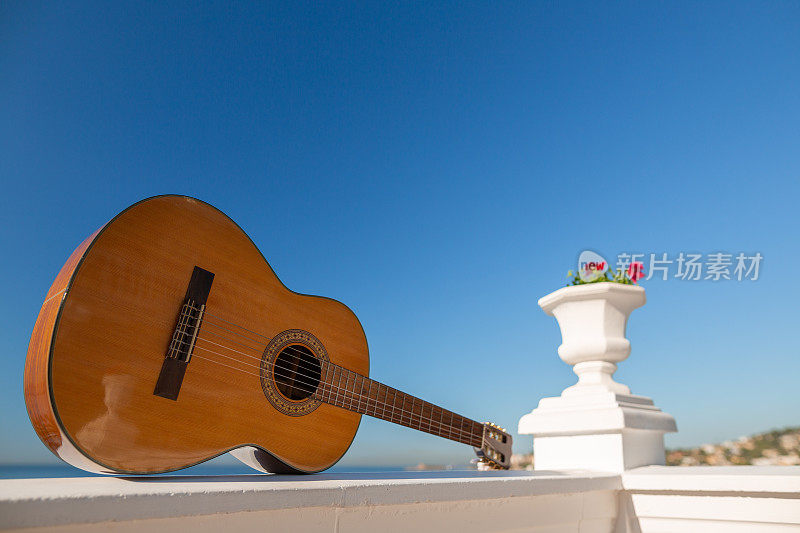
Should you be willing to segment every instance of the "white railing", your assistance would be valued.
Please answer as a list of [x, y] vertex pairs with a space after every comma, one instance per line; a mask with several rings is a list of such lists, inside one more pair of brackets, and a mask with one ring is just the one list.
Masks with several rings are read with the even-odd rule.
[[624, 334], [629, 313], [646, 302], [643, 288], [609, 284], [596, 284], [562, 289], [541, 299], [539, 304], [559, 321], [563, 341], [558, 355], [575, 369], [579, 381], [555, 398], [543, 398], [536, 409], [520, 419], [519, 433], [534, 435], [536, 472], [439, 472], [368, 474], [325, 474], [303, 477], [269, 476], [41, 479], [0, 482], [0, 529], [43, 528], [48, 531], [151, 531], [322, 531], [326, 532], [457, 531], [520, 531], [606, 533], [727, 532], [734, 533], [800, 531], [800, 467], [664, 467], [664, 433], [677, 430], [674, 418], [658, 409], [649, 398], [631, 393], [628, 387], [612, 379], [618, 363], [628, 357], [631, 347]]
[[5, 480], [0, 487], [0, 529], [43, 528], [47, 531], [125, 531], [287, 531], [430, 531], [520, 531], [632, 533], [689, 532], [779, 532], [800, 530], [800, 467], [655, 467], [636, 468], [622, 474], [579, 472], [421, 472], [373, 474], [324, 474], [306, 477], [263, 476], [135, 478], [88, 478]]
[[545, 531], [610, 531], [616, 520], [616, 502], [621, 480], [618, 475], [590, 473], [478, 472], [443, 472], [294, 476], [260, 476], [144, 478], [92, 478], [13, 480], [4, 482], [0, 489], [0, 528], [45, 528], [49, 531], [75, 531], [102, 531], [113, 525], [116, 531], [288, 531], [435, 531], [501, 531], [506, 530]]

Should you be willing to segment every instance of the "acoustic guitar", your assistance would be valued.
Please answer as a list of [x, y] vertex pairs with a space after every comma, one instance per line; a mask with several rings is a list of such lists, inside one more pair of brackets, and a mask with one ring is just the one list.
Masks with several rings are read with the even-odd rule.
[[189, 197], [172, 195], [149, 198], [129, 207], [81, 243], [66, 262], [47, 293], [32, 334], [25, 367], [25, 399], [31, 422], [44, 444], [61, 459], [87, 471], [110, 474], [143, 474], [167, 472], [191, 466], [228, 452], [258, 471], [281, 473], [314, 473], [334, 465], [348, 449], [365, 414], [475, 447], [485, 467], [509, 468], [512, 437], [496, 425], [475, 421], [370, 379], [367, 341], [360, 322], [350, 309], [334, 299], [295, 293], [284, 286], [249, 237], [236, 223], [211, 205]]

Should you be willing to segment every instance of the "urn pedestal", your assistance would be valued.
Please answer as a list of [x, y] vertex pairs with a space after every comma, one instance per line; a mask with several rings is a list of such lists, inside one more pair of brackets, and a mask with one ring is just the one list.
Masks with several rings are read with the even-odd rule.
[[538, 303], [546, 313], [555, 317], [561, 329], [562, 343], [557, 350], [561, 359], [572, 366], [579, 382], [563, 390], [561, 396], [541, 399], [537, 408], [519, 420], [519, 433], [534, 435], [534, 464], [536, 470], [589, 470], [619, 472], [639, 466], [665, 464], [663, 434], [678, 431], [674, 418], [658, 409], [650, 398], [632, 394], [627, 386], [614, 381], [613, 376], [618, 364], [630, 355], [630, 343], [625, 337], [627, 318], [633, 310], [644, 305], [647, 299], [643, 287], [604, 282], [562, 288], [540, 299]]

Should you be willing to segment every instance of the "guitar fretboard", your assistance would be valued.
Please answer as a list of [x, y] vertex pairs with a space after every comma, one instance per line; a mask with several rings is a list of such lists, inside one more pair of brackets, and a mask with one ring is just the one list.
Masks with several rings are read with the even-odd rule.
[[371, 416], [476, 447], [481, 447], [483, 436], [483, 424], [457, 414], [329, 362], [325, 362], [322, 366], [320, 385], [314, 395], [320, 401], [362, 414]]

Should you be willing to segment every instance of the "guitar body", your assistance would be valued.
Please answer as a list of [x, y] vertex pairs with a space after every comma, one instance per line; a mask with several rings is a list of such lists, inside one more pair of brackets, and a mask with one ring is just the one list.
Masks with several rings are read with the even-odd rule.
[[[25, 370], [25, 399], [37, 435], [57, 456], [82, 469], [106, 473], [159, 473], [184, 468], [230, 451], [255, 469], [277, 472], [318, 472], [336, 463], [351, 445], [362, 415], [323, 402], [299, 413], [276, 408], [264, 386], [262, 354], [282, 332], [297, 331], [331, 362], [367, 377], [370, 368], [366, 337], [357, 318], [344, 304], [331, 299], [294, 293], [283, 285], [252, 241], [231, 219], [209, 204], [183, 196], [162, 196], [145, 200], [128, 208], [83, 242], [67, 261], [49, 291], [32, 333]], [[196, 267], [214, 275], [204, 308], [214, 316], [217, 331], [202, 323], [203, 340], [198, 340], [173, 399], [155, 393], [166, 369], [165, 359], [180, 321], [180, 312]]]

